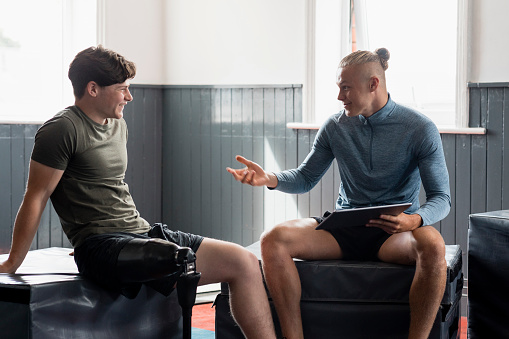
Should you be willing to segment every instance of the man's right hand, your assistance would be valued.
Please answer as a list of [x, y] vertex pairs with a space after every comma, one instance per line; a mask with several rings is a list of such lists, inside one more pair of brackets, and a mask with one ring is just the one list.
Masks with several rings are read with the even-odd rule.
[[16, 269], [14, 269], [10, 263], [7, 260], [1, 263], [0, 264], [0, 273], [15, 273]]
[[273, 173], [265, 172], [261, 166], [256, 163], [245, 158], [237, 154], [236, 160], [245, 165], [246, 167], [239, 169], [233, 169], [229, 167], [226, 168], [227, 171], [232, 174], [235, 179], [236, 180], [242, 183], [251, 185], [252, 186], [266, 186], [272, 188], [276, 187], [278, 182], [276, 177]]

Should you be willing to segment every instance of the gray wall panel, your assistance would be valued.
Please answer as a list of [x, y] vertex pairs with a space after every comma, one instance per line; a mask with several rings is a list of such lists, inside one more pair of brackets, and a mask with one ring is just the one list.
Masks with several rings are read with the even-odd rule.
[[[297, 131], [284, 127], [284, 134], [285, 148], [285, 156], [284, 162], [280, 165], [282, 169], [294, 168], [298, 166], [297, 157]], [[301, 114], [296, 110], [301, 107], [300, 96], [300, 92], [295, 91], [291, 88], [287, 88], [285, 91], [285, 108], [286, 122], [299, 121], [295, 117]], [[289, 219], [293, 216], [297, 215], [297, 195], [285, 195], [285, 220]]]
[[[297, 134], [297, 166], [305, 159], [310, 150], [310, 138], [311, 130], [299, 130]], [[297, 217], [301, 218], [310, 216], [310, 194], [308, 191], [307, 193], [299, 194], [297, 197], [297, 210], [298, 212]]]
[[161, 163], [162, 148], [161, 135], [162, 132], [161, 127], [161, 96], [159, 92], [144, 90], [146, 107], [141, 110], [136, 110], [134, 114], [142, 114], [144, 121], [144, 133], [141, 140], [136, 141], [144, 144], [143, 155], [143, 162], [139, 165], [144, 169], [142, 170], [144, 181], [141, 192], [142, 203], [140, 213], [151, 223], [157, 222], [161, 221], [161, 186], [161, 172], [162, 168]]
[[[212, 137], [211, 144], [211, 166], [210, 179], [212, 183], [212, 194], [210, 202], [212, 210], [212, 217], [210, 222], [207, 226], [207, 230], [204, 230], [204, 234], [209, 235], [214, 238], [221, 239], [222, 233], [221, 197], [221, 160], [221, 91], [218, 89], [212, 89], [211, 96]], [[170, 188], [168, 189], [172, 190], [175, 188]]]
[[[134, 99], [134, 101], [125, 106], [124, 117], [128, 126], [128, 142], [127, 146], [129, 150], [129, 156], [133, 158], [128, 161], [128, 171], [125, 180], [129, 187], [131, 194], [135, 197], [142, 194], [144, 179], [144, 153], [145, 143], [137, 142], [135, 140], [141, 140], [146, 130], [145, 120], [143, 116], [139, 116], [137, 112], [141, 112], [146, 105], [144, 91], [143, 89], [138, 90], [134, 89], [132, 94]], [[132, 161], [132, 159], [137, 159], [140, 161]]]
[[509, 152], [509, 116], [508, 118], [509, 110], [509, 88], [504, 88], [503, 97], [504, 95], [503, 106], [503, 114], [502, 112], [503, 120], [502, 127], [503, 143], [502, 141], [503, 159], [502, 168], [504, 169], [502, 172], [502, 209], [509, 209], [509, 154], [506, 153]]
[[[445, 158], [449, 174], [450, 186], [451, 200], [455, 202], [456, 194], [456, 173], [455, 169], [456, 165], [456, 135], [442, 135], [442, 140]], [[434, 225], [441, 233], [446, 244], [455, 244], [455, 230], [456, 214], [455, 212], [456, 208], [455, 204], [451, 204], [451, 209], [449, 214], [441, 222]]]
[[[322, 204], [322, 184], [325, 184], [323, 179], [317, 183], [315, 187], [309, 192], [309, 215], [305, 217], [322, 215], [323, 211]], [[310, 151], [314, 142], [317, 132], [316, 130], [312, 130], [309, 135], [309, 139], [308, 152]], [[299, 163], [301, 162], [306, 158], [302, 158]]]
[[182, 89], [180, 96], [180, 112], [178, 120], [179, 121], [177, 134], [178, 138], [177, 142], [178, 148], [176, 151], [173, 161], [178, 159], [180, 163], [176, 171], [177, 175], [175, 182], [179, 183], [177, 194], [179, 201], [178, 209], [173, 211], [179, 215], [178, 222], [169, 224], [178, 229], [183, 229], [190, 230], [193, 228], [191, 216], [193, 204], [191, 189], [191, 164], [192, 152], [198, 151], [191, 148], [191, 140], [192, 138], [191, 131], [194, 127], [191, 123], [192, 110], [191, 103], [191, 89]]
[[[471, 160], [470, 164], [459, 164], [459, 169], [464, 170], [470, 169], [470, 186], [471, 190], [470, 195], [470, 213], [478, 213], [487, 211], [486, 203], [487, 199], [486, 197], [487, 193], [487, 160], [486, 145], [487, 135], [475, 135], [471, 137]], [[463, 168], [460, 166], [466, 166]]]
[[471, 90], [469, 93], [469, 126], [481, 126], [481, 91], [477, 90]]
[[[269, 169], [276, 169], [276, 157], [277, 157], [275, 145], [275, 88], [265, 88], [263, 91], [263, 103], [262, 107], [263, 113], [260, 115], [263, 115], [263, 133], [260, 142], [263, 143], [263, 167]], [[263, 217], [264, 215], [263, 222], [258, 226], [261, 226], [261, 230], [263, 230], [264, 225], [274, 225], [275, 221], [275, 196], [276, 192], [272, 191], [268, 191], [264, 189], [263, 192]], [[256, 162], [257, 162], [257, 159], [250, 159]]]
[[488, 131], [487, 148], [487, 173], [489, 173], [487, 183], [487, 208], [489, 211], [502, 209], [502, 166], [503, 152], [502, 148], [503, 142], [503, 114], [494, 114], [497, 112], [503, 113], [503, 88], [490, 88], [488, 91], [488, 98], [487, 127]]
[[[248, 159], [253, 159], [253, 89], [242, 89], [241, 113], [241, 125], [242, 143], [241, 152], [237, 155], [242, 155]], [[242, 230], [242, 238], [240, 243], [252, 243], [255, 235], [254, 222], [254, 216], [255, 212], [254, 203], [254, 191], [250, 186], [244, 185], [238, 185], [241, 186], [242, 203], [241, 208]], [[231, 164], [227, 167], [240, 168], [241, 164], [231, 158]]]
[[[276, 88], [274, 91], [274, 147], [274, 169], [284, 169], [286, 162], [286, 121], [287, 117], [286, 112], [286, 106], [287, 102], [286, 97], [286, 88]], [[274, 211], [274, 219], [273, 224], [277, 224], [282, 220], [286, 220], [286, 202], [288, 195], [278, 191], [273, 191], [274, 195], [274, 203], [273, 207]]]
[[13, 220], [12, 209], [12, 183], [11, 179], [12, 175], [11, 135], [11, 125], [0, 125], [0, 207], [0, 215], [2, 221], [0, 227], [0, 254], [8, 253], [11, 241]]
[[[253, 88], [253, 108], [252, 113], [253, 121], [253, 135], [252, 139], [253, 145], [253, 152], [250, 160], [254, 161], [264, 168], [264, 139], [263, 135], [264, 131], [264, 111], [263, 113], [264, 105], [263, 103], [264, 99], [264, 92], [262, 88]], [[253, 195], [253, 237], [255, 238], [263, 232], [263, 224], [265, 219], [264, 198], [265, 189], [261, 187], [252, 187]], [[243, 167], [236, 164], [236, 168]]]
[[[12, 230], [17, 212], [20, 206], [26, 187], [28, 176], [30, 158], [33, 146], [35, 134], [40, 125], [28, 124], [14, 124], [12, 125], [0, 125], [0, 171], [1, 193], [0, 204], [1, 202], [0, 212], [2, 223], [0, 226], [0, 253], [6, 253], [9, 251], [12, 234]], [[49, 202], [48, 205], [44, 210], [38, 230], [31, 244], [31, 249], [44, 248], [52, 246], [62, 245], [62, 231], [58, 219], [53, 210]]]
[[[218, 175], [212, 172], [212, 167], [218, 155], [217, 148], [217, 143], [219, 139], [219, 135], [217, 119], [214, 118], [213, 113], [217, 110], [211, 105], [214, 101], [210, 90], [200, 89], [199, 94], [199, 105], [196, 109], [200, 111], [200, 127], [196, 126], [196, 132], [200, 135], [199, 139], [200, 145], [200, 163], [197, 168], [192, 171], [200, 170], [200, 185], [201, 193], [195, 198], [199, 199], [199, 204], [193, 207], [193, 211], [200, 219], [200, 224], [195, 226], [194, 229], [199, 229], [201, 234], [216, 238], [218, 235], [211, 233], [215, 230], [210, 225], [220, 221], [212, 218], [221, 216], [215, 210], [217, 207], [217, 199], [218, 178], [213, 176]], [[167, 186], [163, 185], [163, 191], [172, 192]], [[171, 133], [173, 127], [169, 126], [168, 133]], [[174, 166], [173, 160], [168, 166]], [[193, 113], [193, 120], [197, 116]], [[167, 217], [171, 221], [171, 214]]]
[[131, 90], [134, 100], [125, 107], [124, 116], [129, 130], [127, 148], [129, 158], [125, 181], [129, 186], [130, 191], [141, 215], [150, 223], [161, 222], [161, 200], [162, 194], [161, 190], [162, 166], [161, 162], [162, 150], [162, 130], [161, 126], [162, 116], [162, 88], [155, 87], [141, 88], [131, 85]]
[[170, 133], [175, 122], [175, 116], [171, 112], [178, 112], [178, 106], [174, 106], [176, 98], [177, 91], [173, 91], [172, 93], [165, 94], [162, 99], [163, 105], [163, 114], [164, 118], [161, 123], [163, 132], [162, 135], [162, 142], [164, 149], [162, 159], [162, 176], [161, 180], [162, 186], [162, 221], [165, 222], [170, 219], [172, 212], [172, 206], [174, 206], [174, 196], [177, 192], [172, 192], [164, 189], [164, 187], [171, 187], [175, 176], [175, 174], [171, 165], [174, 154], [174, 142], [177, 138], [174, 133]]
[[233, 180], [231, 175], [224, 170], [225, 166], [222, 165], [231, 161], [232, 157], [232, 106], [231, 89], [220, 89], [220, 111], [221, 123], [220, 127], [221, 129], [219, 142], [220, 150], [220, 162], [221, 166], [216, 170], [220, 184], [220, 201], [219, 207], [221, 214], [221, 231], [220, 236], [223, 240], [226, 237], [232, 237], [232, 198]]
[[[26, 184], [25, 175], [28, 169], [28, 165], [25, 161], [24, 152], [24, 125], [11, 125], [11, 147], [10, 151], [11, 163], [11, 175], [10, 179], [11, 185], [11, 228], [14, 222], [14, 219], [21, 203]], [[32, 241], [31, 250], [36, 244], [36, 240], [35, 238], [33, 243]]]
[[468, 217], [470, 213], [470, 179], [471, 173], [468, 167], [466, 169], [462, 164], [469, 164], [471, 156], [471, 145], [470, 141], [471, 137], [468, 135], [456, 135], [456, 158], [454, 171], [455, 173], [455, 198], [454, 209], [451, 209], [450, 214], [455, 213], [454, 220], [454, 233], [448, 244], [459, 244], [463, 250], [463, 271], [467, 273], [467, 252], [468, 226], [469, 222]]
[[[206, 234], [207, 230], [210, 230], [210, 226], [212, 215], [212, 207], [211, 203], [213, 195], [212, 192], [212, 169], [211, 165], [212, 161], [211, 130], [212, 126], [211, 107], [211, 94], [210, 90], [200, 89], [199, 96], [200, 118], [200, 141], [201, 153], [199, 169], [200, 169], [200, 187], [201, 191], [199, 195], [200, 201], [200, 208], [196, 213], [200, 218], [200, 234]], [[167, 132], [171, 132], [169, 128]]]
[[[302, 119], [302, 89], [294, 86], [217, 88], [212, 86], [194, 87], [165, 87], [137, 85], [132, 87], [134, 102], [126, 106], [125, 117], [130, 131], [128, 144], [129, 162], [126, 182], [130, 185], [135, 202], [142, 215], [151, 222], [162, 221], [181, 229], [246, 245], [258, 239], [262, 231], [283, 219], [315, 215], [333, 207], [340, 181], [336, 162], [312, 192], [299, 195], [288, 195], [239, 184], [225, 171], [225, 167], [242, 167], [234, 159], [235, 154], [241, 154], [267, 168], [267, 164], [275, 169], [293, 168], [303, 161], [311, 146], [317, 131], [287, 129], [285, 123]], [[447, 243], [459, 243], [465, 254], [469, 214], [509, 207], [509, 184], [508, 125], [505, 120], [509, 105], [508, 87], [471, 87], [470, 92], [470, 126], [488, 128], [488, 135], [442, 135], [451, 180], [452, 204], [451, 214], [443, 221], [435, 226], [440, 229]], [[11, 228], [25, 189], [29, 157], [37, 125], [0, 125], [0, 181], [2, 189], [0, 211], [3, 222], [0, 228], [0, 251], [7, 252], [10, 244]], [[59, 222], [52, 208], [48, 207], [33, 247], [70, 246], [61, 232]]]
[[[238, 88], [231, 89], [231, 109], [232, 131], [230, 161], [233, 165], [235, 156], [242, 153], [243, 140], [242, 111], [242, 100], [243, 94], [242, 89]], [[232, 200], [231, 209], [231, 237], [233, 242], [238, 243], [242, 243], [244, 229], [242, 219], [242, 210], [243, 206], [242, 197], [242, 185], [236, 185], [231, 175], [223, 168], [223, 172], [229, 179], [232, 184], [231, 195]]]
[[190, 132], [191, 164], [188, 173], [190, 177], [191, 181], [189, 189], [191, 194], [191, 214], [189, 215], [189, 219], [191, 226], [191, 231], [196, 234], [201, 234], [201, 214], [192, 212], [201, 210], [202, 199], [201, 196], [201, 162], [202, 153], [200, 136], [201, 134], [201, 93], [200, 89], [191, 89], [190, 96], [191, 103], [190, 120], [191, 129]]

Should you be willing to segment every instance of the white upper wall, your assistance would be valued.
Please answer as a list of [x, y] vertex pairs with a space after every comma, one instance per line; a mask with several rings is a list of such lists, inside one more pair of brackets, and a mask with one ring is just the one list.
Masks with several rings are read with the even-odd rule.
[[304, 0], [192, 0], [172, 0], [166, 2], [166, 33], [165, 40], [166, 82], [170, 84], [283, 84], [302, 83], [304, 79], [305, 53]]
[[163, 70], [165, 63], [163, 59], [165, 29], [163, 24], [164, 16], [162, 10], [165, 0], [98, 0], [99, 12], [103, 11], [103, 21], [98, 23], [104, 25], [104, 31], [98, 42], [109, 48], [114, 50], [137, 64], [137, 74], [132, 83], [155, 84], [165, 84], [165, 75]]
[[[106, 47], [116, 50], [137, 64], [137, 75], [133, 82], [140, 84], [214, 85], [261, 84], [303, 84], [305, 79], [305, 14], [306, 0], [144, 0], [102, 0], [104, 8], [104, 43]], [[509, 20], [505, 19], [509, 11], [509, 0], [470, 0], [470, 27], [469, 51], [470, 65], [467, 80], [471, 82], [509, 82], [509, 39], [504, 38], [505, 32], [509, 32]]]
[[106, 47], [116, 50], [137, 64], [137, 75], [132, 83], [189, 85], [218, 84], [228, 85], [247, 84], [300, 84], [304, 82], [305, 57], [305, 0], [155, 0], [103, 0], [105, 8], [105, 26], [104, 43]]
[[509, 30], [509, 20], [506, 19], [509, 12], [509, 1], [505, 0], [470, 0], [470, 10], [472, 17], [470, 37], [470, 72], [468, 78], [468, 82], [509, 82], [509, 40], [506, 35]]

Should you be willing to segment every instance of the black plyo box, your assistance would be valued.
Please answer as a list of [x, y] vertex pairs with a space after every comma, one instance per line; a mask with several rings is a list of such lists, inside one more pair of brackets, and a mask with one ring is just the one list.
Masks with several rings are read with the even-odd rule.
[[509, 325], [507, 321], [509, 317], [509, 309], [508, 305], [509, 293], [509, 209], [484, 213], [472, 214], [469, 219], [468, 248], [468, 338], [473, 339], [496, 338], [509, 338]]
[[[68, 255], [73, 249], [59, 248], [49, 248], [29, 252], [17, 274], [0, 274], [0, 337], [4, 339], [83, 338], [109, 339], [114, 338], [182, 338], [182, 312], [175, 292], [167, 298], [144, 285], [135, 299], [128, 299], [121, 295], [104, 289], [81, 277], [78, 273], [73, 257]], [[7, 256], [1, 255], [0, 260], [5, 260]]]
[[[295, 260], [302, 286], [301, 309], [305, 334], [311, 337], [328, 337], [334, 333], [339, 333], [346, 338], [352, 337], [403, 338], [408, 337], [409, 311], [408, 298], [409, 290], [415, 271], [415, 267], [376, 262], [345, 261], [341, 260], [311, 261]], [[459, 338], [461, 296], [463, 284], [462, 261], [462, 253], [459, 245], [446, 245], [446, 260], [448, 265], [446, 290], [431, 333], [430, 338]], [[242, 338], [240, 331], [229, 315], [228, 298], [228, 285], [223, 283], [221, 293], [216, 300], [216, 338]], [[261, 259], [259, 243], [246, 247]], [[277, 317], [273, 309], [276, 327], [278, 327]]]

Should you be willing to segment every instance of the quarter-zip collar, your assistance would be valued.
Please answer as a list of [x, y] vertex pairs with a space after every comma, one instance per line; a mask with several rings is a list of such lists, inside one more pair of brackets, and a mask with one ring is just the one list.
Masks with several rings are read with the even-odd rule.
[[358, 116], [360, 121], [364, 124], [367, 124], [367, 120], [368, 121], [372, 124], [377, 124], [377, 123], [382, 121], [391, 115], [396, 105], [394, 101], [393, 102], [389, 93], [388, 98], [388, 100], [384, 107], [367, 118], [362, 115]]
[[373, 170], [374, 166], [373, 161], [373, 154], [375, 131], [373, 127], [380, 123], [391, 115], [396, 105], [392, 100], [389, 95], [386, 105], [369, 117], [367, 118], [361, 115], [358, 116], [362, 124], [369, 127], [369, 131], [370, 135], [369, 140], [369, 169]]

